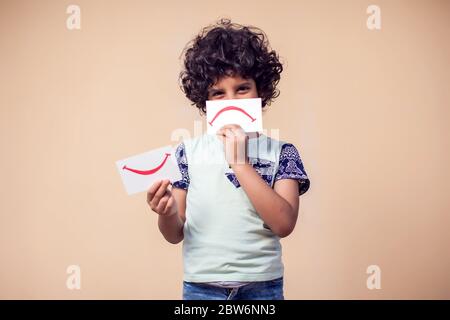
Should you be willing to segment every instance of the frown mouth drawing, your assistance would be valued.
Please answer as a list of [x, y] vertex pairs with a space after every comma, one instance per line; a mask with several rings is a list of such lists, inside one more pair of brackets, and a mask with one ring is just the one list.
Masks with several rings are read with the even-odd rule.
[[212, 126], [217, 117], [224, 112], [232, 110], [238, 111], [243, 113], [248, 117], [250, 118], [253, 123], [256, 119], [257, 118], [254, 118], [243, 109], [239, 107], [233, 106], [228, 106], [224, 108], [223, 108], [218, 112], [215, 115], [211, 121], [207, 123], [209, 123]]
[[140, 170], [129, 168], [125, 165], [123, 166], [123, 170], [128, 170], [135, 173], [142, 175], [150, 175], [155, 173], [161, 169], [163, 167], [167, 160], [170, 155], [170, 153], [165, 153], [165, 157], [161, 163], [156, 167], [152, 169], [148, 170]]

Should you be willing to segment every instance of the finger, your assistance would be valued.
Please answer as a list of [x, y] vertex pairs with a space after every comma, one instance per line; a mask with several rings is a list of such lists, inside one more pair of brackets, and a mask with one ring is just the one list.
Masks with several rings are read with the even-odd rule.
[[159, 181], [155, 181], [148, 190], [147, 193], [147, 202], [149, 203], [153, 198], [155, 193], [159, 188], [163, 180], [157, 180]]
[[172, 192], [171, 188], [168, 187], [166, 190], [166, 194], [165, 192], [164, 197], [166, 195], [170, 197], [170, 195], [171, 197], [173, 193]]
[[169, 180], [163, 180], [163, 181], [160, 186], [156, 193], [154, 195], [153, 199], [151, 200], [151, 204], [155, 207], [157, 207], [160, 200], [165, 194], [167, 190], [167, 185], [168, 187]]
[[242, 127], [238, 124], [231, 124], [230, 127], [230, 129], [238, 130], [239, 132], [239, 130], [244, 131]]
[[225, 128], [227, 129], [224, 129], [224, 136], [227, 138], [231, 138], [235, 137], [235, 135], [233, 131], [229, 128]]
[[220, 128], [227, 129], [236, 128], [240, 128], [240, 125], [236, 124], [226, 124], [224, 125]]
[[162, 214], [164, 210], [169, 199], [169, 197], [167, 196], [163, 196], [159, 201], [159, 202], [156, 207], [156, 212], [160, 214]]
[[233, 127], [228, 130], [231, 130], [232, 131], [234, 135], [238, 137], [242, 137], [246, 135], [244, 130], [239, 126], [237, 127]]
[[235, 144], [235, 154], [233, 158], [236, 162], [237, 164], [241, 164], [246, 163], [247, 155], [247, 145], [248, 137], [244, 131], [241, 127], [235, 127], [230, 129], [234, 134], [236, 143]]
[[156, 192], [163, 181], [164, 180], [158, 180], [156, 181], [149, 187], [148, 192], [149, 193], [153, 195]]
[[225, 125], [223, 126], [218, 130], [219, 134], [224, 135], [225, 135], [225, 132], [230, 129], [229, 125]]
[[217, 135], [218, 139], [224, 144], [225, 144], [225, 139], [223, 135]]
[[156, 193], [155, 192], [155, 197], [157, 197], [162, 198], [169, 190], [170, 180], [166, 179], [164, 179], [160, 187]]
[[216, 133], [218, 138], [224, 143], [225, 141], [226, 136], [225, 131], [225, 127], [224, 129], [223, 127], [219, 129]]
[[163, 211], [163, 214], [166, 215], [170, 212], [174, 204], [174, 199], [173, 197], [169, 197], [169, 198], [165, 207]]
[[226, 124], [222, 126], [218, 131], [218, 133], [224, 136], [226, 136], [226, 131], [228, 130], [235, 129], [237, 125], [231, 124]]

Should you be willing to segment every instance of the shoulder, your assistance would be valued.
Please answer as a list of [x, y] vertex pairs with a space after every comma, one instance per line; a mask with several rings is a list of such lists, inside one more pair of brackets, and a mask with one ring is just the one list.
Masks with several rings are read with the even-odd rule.
[[283, 179], [293, 179], [298, 180], [299, 190], [299, 195], [303, 194], [308, 190], [310, 185], [310, 181], [302, 161], [299, 151], [293, 143], [285, 142], [282, 143], [280, 148], [279, 163], [278, 169], [275, 177], [275, 181]]
[[287, 142], [285, 142], [281, 144], [280, 149], [280, 160], [282, 160], [288, 158], [292, 159], [296, 159], [300, 160], [300, 154], [298, 149], [294, 144]]
[[175, 147], [174, 147], [176, 155], [178, 156], [182, 156], [185, 154], [186, 148], [189, 148], [197, 143], [198, 143], [201, 138], [201, 136], [197, 137], [195, 137], [183, 138], [182, 140], [175, 144]]
[[258, 144], [263, 147], [265, 147], [265, 150], [268, 150], [269, 152], [279, 154], [282, 147], [286, 142], [282, 140], [275, 138], [269, 136], [264, 134], [261, 134], [261, 136], [258, 140]]
[[215, 136], [210, 134], [205, 133], [198, 136], [186, 138], [179, 142], [177, 146], [183, 145], [182, 146], [182, 147], [187, 148], [191, 148], [199, 146], [202, 146], [204, 143], [208, 143], [214, 141]]
[[303, 169], [302, 159], [301, 158], [299, 150], [293, 143], [282, 141], [279, 146], [279, 161], [281, 165], [286, 164], [290, 162], [294, 162], [298, 165]]

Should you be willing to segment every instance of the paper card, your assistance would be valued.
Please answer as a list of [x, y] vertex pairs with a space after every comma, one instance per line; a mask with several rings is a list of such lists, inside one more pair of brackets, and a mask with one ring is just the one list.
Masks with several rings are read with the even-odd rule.
[[140, 192], [147, 191], [154, 182], [161, 179], [168, 179], [172, 182], [183, 179], [182, 178], [175, 156], [175, 149], [169, 145], [127, 158], [122, 160], [116, 161], [116, 165], [126, 190], [129, 195]]
[[224, 124], [237, 124], [241, 126], [245, 132], [262, 132], [263, 129], [262, 124], [262, 103], [261, 98], [253, 98], [249, 99], [241, 99], [219, 100], [206, 100], [207, 124], [207, 134], [215, 134]]

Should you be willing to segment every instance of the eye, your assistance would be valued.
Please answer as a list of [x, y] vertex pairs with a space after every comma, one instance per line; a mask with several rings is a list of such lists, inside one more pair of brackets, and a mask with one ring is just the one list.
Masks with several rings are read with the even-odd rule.
[[223, 92], [217, 91], [218, 92], [214, 92], [213, 95], [214, 96], [223, 94]]
[[238, 91], [243, 91], [251, 89], [247, 86], [243, 86], [239, 88]]

